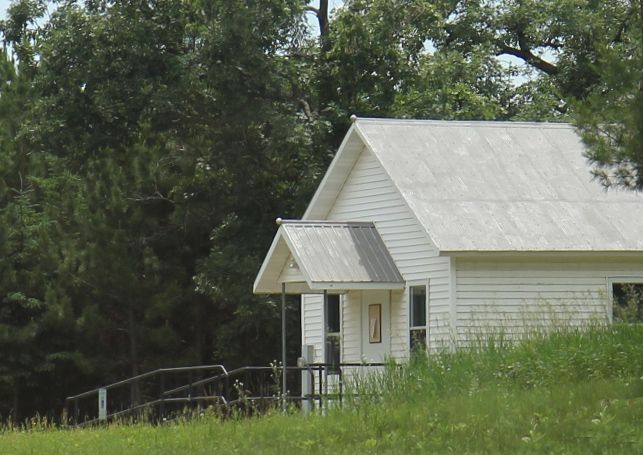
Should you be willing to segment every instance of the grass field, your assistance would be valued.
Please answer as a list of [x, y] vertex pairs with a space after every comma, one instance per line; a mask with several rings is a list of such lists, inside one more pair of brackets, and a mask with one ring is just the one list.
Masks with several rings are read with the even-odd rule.
[[405, 368], [392, 368], [384, 375], [369, 378], [356, 385], [363, 397], [341, 409], [330, 409], [325, 416], [274, 415], [258, 418], [221, 421], [209, 415], [189, 421], [158, 426], [116, 424], [103, 429], [60, 430], [38, 422], [24, 428], [4, 428], [0, 435], [0, 454], [95, 454], [158, 453], [181, 454], [240, 453], [497, 453], [636, 454], [643, 452], [643, 325], [622, 325], [583, 332], [569, 330], [544, 337], [535, 337], [515, 347], [492, 341], [467, 352], [445, 353], [428, 358], [416, 357]]

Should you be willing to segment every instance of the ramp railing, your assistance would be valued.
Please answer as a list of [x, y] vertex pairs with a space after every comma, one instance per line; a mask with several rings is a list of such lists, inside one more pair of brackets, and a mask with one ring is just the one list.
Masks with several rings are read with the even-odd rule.
[[[273, 366], [247, 366], [228, 371], [223, 365], [209, 365], [158, 369], [66, 398], [67, 425], [80, 426], [92, 425], [116, 419], [129, 419], [136, 421], [164, 422], [178, 415], [184, 415], [210, 407], [224, 417], [236, 412], [240, 415], [252, 415], [288, 403], [296, 405], [307, 403], [308, 409], [315, 408], [321, 409], [328, 403], [333, 402], [341, 405], [346, 395], [345, 384], [347, 372], [354, 374], [365, 369], [382, 368], [383, 363], [346, 363], [338, 364], [314, 363], [302, 366], [287, 366], [288, 389], [284, 395], [281, 390], [281, 380], [282, 368]], [[301, 383], [304, 379], [310, 383], [309, 393], [301, 394]]]

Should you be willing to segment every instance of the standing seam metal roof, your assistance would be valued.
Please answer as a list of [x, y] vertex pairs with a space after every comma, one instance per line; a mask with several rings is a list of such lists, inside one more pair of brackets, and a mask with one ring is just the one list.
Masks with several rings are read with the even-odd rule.
[[311, 283], [404, 283], [403, 279], [375, 227], [372, 223], [346, 223], [315, 221], [283, 221], [281, 229], [286, 238], [292, 254], [307, 279]]
[[581, 140], [572, 125], [549, 123], [428, 121], [422, 120], [356, 119], [354, 129], [377, 159], [440, 251], [643, 251], [643, 194], [612, 188], [607, 191], [592, 177]]

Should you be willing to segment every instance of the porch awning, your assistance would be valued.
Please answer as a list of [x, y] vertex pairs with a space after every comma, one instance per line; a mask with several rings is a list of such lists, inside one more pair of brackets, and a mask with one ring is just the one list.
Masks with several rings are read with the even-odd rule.
[[287, 283], [286, 292], [296, 294], [321, 292], [325, 290], [339, 292], [347, 290], [380, 289], [404, 289], [404, 281], [373, 223], [283, 220], [268, 252], [254, 283], [253, 291], [257, 294], [267, 294], [280, 293], [282, 283]]

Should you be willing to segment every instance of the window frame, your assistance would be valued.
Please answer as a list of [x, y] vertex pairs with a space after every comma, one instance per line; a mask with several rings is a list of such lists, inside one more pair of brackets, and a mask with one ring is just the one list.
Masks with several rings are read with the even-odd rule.
[[[407, 344], [409, 355], [413, 350], [413, 345], [412, 341], [413, 337], [413, 332], [424, 331], [424, 343], [425, 349], [429, 349], [429, 304], [430, 280], [425, 280], [411, 281], [407, 283], [406, 299], [408, 307], [408, 331]], [[418, 287], [423, 287], [425, 292], [425, 297], [424, 301], [425, 309], [425, 318], [424, 325], [413, 325], [414, 321], [413, 320], [413, 289]]]
[[643, 275], [622, 275], [620, 276], [611, 276], [607, 278], [608, 302], [608, 313], [609, 323], [612, 324], [614, 323], [613, 319], [614, 315], [614, 284], [643, 284]]
[[[343, 294], [332, 294], [328, 293], [326, 298], [322, 297], [323, 312], [324, 336], [324, 363], [330, 365], [334, 363], [330, 360], [331, 350], [331, 345], [337, 346], [338, 356], [338, 364], [334, 366], [328, 366], [328, 373], [336, 373], [339, 369], [339, 365], [342, 361], [342, 341], [343, 313]], [[329, 320], [330, 310], [329, 312], [330, 298], [337, 298], [339, 331], [330, 332]]]

